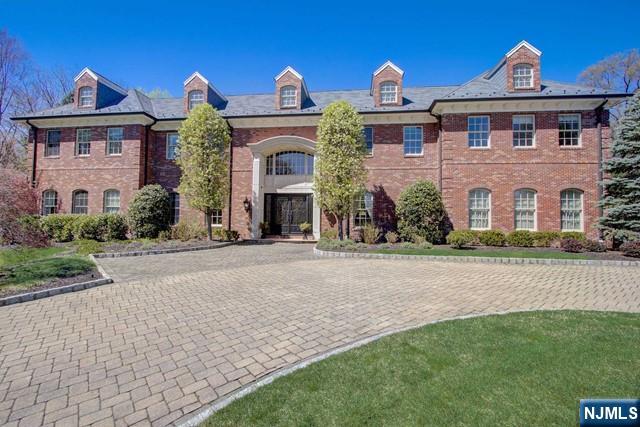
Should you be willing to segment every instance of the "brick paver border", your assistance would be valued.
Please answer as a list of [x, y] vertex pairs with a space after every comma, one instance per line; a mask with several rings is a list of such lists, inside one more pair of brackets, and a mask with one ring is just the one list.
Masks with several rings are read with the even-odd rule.
[[137, 256], [156, 255], [198, 251], [214, 249], [220, 248], [239, 243], [240, 241], [235, 241], [231, 242], [225, 242], [192, 247], [174, 248], [150, 250], [120, 252], [98, 253], [91, 255], [95, 258], [107, 258], [130, 257]]
[[417, 260], [445, 262], [483, 263], [498, 264], [521, 264], [556, 265], [579, 265], [602, 266], [627, 266], [636, 267], [640, 266], [640, 261], [612, 260], [549, 259], [539, 258], [519, 258], [497, 257], [455, 256], [421, 255], [391, 254], [360, 252], [330, 251], [321, 250], [314, 246], [314, 254], [321, 257], [344, 258], [396, 259], [409, 260]]

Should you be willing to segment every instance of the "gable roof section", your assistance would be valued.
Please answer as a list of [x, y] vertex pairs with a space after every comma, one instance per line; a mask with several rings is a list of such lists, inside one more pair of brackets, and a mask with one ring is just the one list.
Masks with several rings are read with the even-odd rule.
[[525, 40], [523, 40], [519, 43], [506, 54], [506, 57], [510, 57], [522, 47], [525, 47], [538, 56], [541, 56], [542, 52], [529, 43]]
[[185, 86], [195, 78], [197, 77], [205, 83], [220, 99], [222, 101], [226, 103], [227, 99], [224, 94], [217, 89], [214, 85], [210, 83], [208, 79], [207, 79], [201, 74], [197, 71], [196, 71], [191, 75], [184, 81], [183, 86]]
[[399, 67], [389, 60], [388, 60], [373, 72], [373, 76], [375, 76], [384, 70], [385, 68], [390, 67], [397, 72], [402, 76], [404, 75], [404, 71], [401, 69]]
[[74, 82], [76, 82], [85, 74], [89, 74], [92, 78], [98, 82], [123, 95], [127, 96], [127, 90], [118, 85], [100, 74], [92, 70], [88, 67], [85, 67], [82, 71], [75, 76]]

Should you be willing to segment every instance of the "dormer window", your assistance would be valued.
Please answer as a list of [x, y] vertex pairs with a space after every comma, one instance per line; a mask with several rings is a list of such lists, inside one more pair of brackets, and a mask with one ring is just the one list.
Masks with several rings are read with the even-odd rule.
[[296, 86], [285, 86], [280, 89], [280, 107], [285, 108], [296, 107], [297, 105]]
[[513, 69], [513, 85], [514, 89], [528, 89], [533, 88], [533, 69], [532, 65], [528, 64], [516, 64]]
[[94, 105], [93, 98], [93, 88], [88, 86], [84, 86], [86, 87], [81, 87], [79, 90], [79, 107], [91, 107]]
[[194, 90], [189, 92], [188, 96], [189, 104], [189, 110], [191, 110], [196, 106], [204, 103], [204, 95], [203, 91], [199, 90]]
[[386, 81], [380, 84], [380, 95], [382, 104], [393, 103], [397, 103], [397, 84], [392, 81]]

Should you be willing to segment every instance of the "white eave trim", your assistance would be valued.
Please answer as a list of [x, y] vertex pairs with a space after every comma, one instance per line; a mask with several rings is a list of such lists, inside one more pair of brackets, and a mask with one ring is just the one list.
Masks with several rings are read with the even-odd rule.
[[85, 74], [89, 74], [93, 79], [102, 84], [126, 96], [128, 94], [127, 90], [105, 78], [100, 77], [88, 67], [86, 67], [74, 78], [74, 82], [76, 82]]
[[290, 66], [287, 66], [284, 70], [279, 73], [273, 80], [277, 81], [288, 72], [290, 72], [300, 80], [304, 80], [303, 76]]
[[195, 78], [197, 77], [198, 78], [202, 81], [216, 93], [223, 101], [227, 101], [227, 98], [212, 84], [201, 74], [197, 71], [196, 71], [184, 81], [183, 86], [185, 86]]
[[385, 69], [385, 68], [390, 67], [397, 72], [402, 76], [404, 75], [404, 71], [397, 66], [389, 60], [386, 62], [373, 72], [373, 76], [377, 75]]
[[541, 56], [542, 52], [529, 43], [525, 40], [523, 40], [519, 43], [506, 54], [506, 58], [511, 56], [522, 47], [525, 47], [534, 53], [538, 56]]
[[592, 110], [601, 105], [608, 98], [604, 96], [601, 98], [593, 98], [545, 99], [515, 99], [511, 100], [505, 99], [477, 101], [479, 100], [463, 100], [452, 102], [436, 102], [432, 112], [435, 114], [480, 113], [503, 112], [525, 113], [529, 112], [550, 111], [577, 111]]

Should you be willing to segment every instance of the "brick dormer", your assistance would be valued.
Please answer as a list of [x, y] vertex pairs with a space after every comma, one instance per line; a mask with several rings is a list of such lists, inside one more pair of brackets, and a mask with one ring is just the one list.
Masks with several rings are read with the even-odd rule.
[[284, 70], [275, 77], [275, 105], [278, 110], [297, 110], [301, 109], [309, 95], [303, 76], [290, 66], [287, 66]]
[[[507, 92], [537, 92], [541, 91], [541, 78], [540, 61], [541, 51], [537, 49], [526, 41], [522, 41], [506, 54], [507, 88]], [[521, 86], [516, 86], [515, 78], [517, 78]]]
[[84, 68], [74, 79], [75, 84], [74, 95], [74, 103], [76, 108], [81, 109], [100, 109], [117, 103], [127, 96], [127, 91], [123, 88], [88, 68]]
[[217, 108], [218, 109], [222, 109], [227, 101], [226, 97], [211, 84], [206, 78], [196, 71], [184, 81], [183, 88], [184, 112], [187, 113], [190, 111], [190, 105], [196, 105], [199, 103], [208, 103]]
[[404, 71], [390, 61], [387, 61], [375, 71], [372, 75], [370, 94], [374, 99], [374, 104], [376, 107], [385, 106], [399, 106], [403, 105], [403, 79]]

